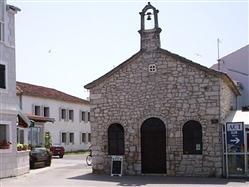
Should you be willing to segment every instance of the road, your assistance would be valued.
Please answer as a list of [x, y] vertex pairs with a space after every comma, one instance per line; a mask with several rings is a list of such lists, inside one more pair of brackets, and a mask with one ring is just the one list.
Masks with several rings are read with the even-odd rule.
[[177, 187], [181, 186], [194, 187], [215, 187], [213, 186], [221, 187], [226, 186], [245, 187], [249, 187], [249, 180], [239, 179], [234, 179], [206, 178], [184, 177], [176, 177], [154, 176], [131, 176], [113, 177], [106, 175], [95, 175], [91, 173], [91, 167], [87, 166], [83, 157], [78, 155], [68, 155], [61, 159], [57, 158], [53, 158], [51, 167], [41, 168], [29, 171], [30, 173], [21, 176], [10, 178], [0, 179], [0, 187], [49, 187], [71, 187], [81, 187], [85, 186], [90, 187], [102, 186], [100, 187], [121, 186], [130, 186], [163, 187]]

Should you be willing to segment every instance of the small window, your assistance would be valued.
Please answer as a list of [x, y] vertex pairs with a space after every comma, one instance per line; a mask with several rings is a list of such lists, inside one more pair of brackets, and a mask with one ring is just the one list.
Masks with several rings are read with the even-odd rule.
[[73, 110], [69, 110], [69, 120], [72, 120], [73, 122], [74, 116], [74, 111]]
[[63, 132], [61, 137], [61, 141], [62, 143], [66, 143], [66, 134], [67, 133]]
[[66, 117], [66, 109], [61, 109], [61, 119], [64, 119], [65, 121]]
[[82, 111], [81, 114], [81, 120], [84, 121], [85, 121], [85, 115], [86, 115], [85, 111]]
[[91, 135], [92, 134], [88, 133], [88, 141], [90, 144], [91, 140]]
[[74, 133], [70, 133], [69, 136], [70, 143], [72, 143], [73, 145], [74, 141]]
[[44, 117], [49, 117], [49, 107], [44, 107]]
[[191, 120], [184, 124], [183, 129], [183, 154], [202, 154], [202, 128], [200, 123], [196, 121]]
[[82, 133], [81, 139], [82, 141], [82, 143], [86, 143], [86, 133]]
[[108, 154], [111, 155], [124, 155], [124, 131], [123, 127], [119, 124], [113, 124], [109, 126], [108, 131]]
[[24, 130], [22, 129], [17, 128], [17, 143], [24, 144]]
[[0, 149], [8, 149], [11, 143], [9, 139], [9, 126], [5, 124], [0, 124]]
[[0, 141], [7, 140], [7, 125], [3, 124], [0, 124]]
[[149, 67], [149, 72], [156, 72], [156, 65], [154, 64], [150, 64]]
[[0, 22], [0, 41], [4, 41], [4, 23]]
[[40, 116], [40, 106], [35, 106], [35, 115], [36, 115]]
[[0, 64], [0, 88], [5, 89], [6, 87], [6, 70], [5, 66], [6, 65]]

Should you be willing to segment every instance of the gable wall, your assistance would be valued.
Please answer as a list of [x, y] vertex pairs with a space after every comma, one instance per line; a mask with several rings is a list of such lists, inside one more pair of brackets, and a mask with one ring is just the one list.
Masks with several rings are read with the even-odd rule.
[[[128, 174], [141, 174], [141, 168], [140, 127], [144, 120], [150, 117], [158, 117], [166, 124], [166, 147], [167, 175], [186, 175], [193, 176], [200, 175], [204, 176], [217, 175], [221, 175], [222, 165], [221, 155], [222, 151], [220, 136], [220, 128], [217, 128], [218, 124], [212, 124], [210, 119], [219, 119], [219, 110], [218, 106], [219, 100], [219, 79], [185, 63], [179, 61], [163, 54], [159, 52], [153, 52], [151, 53], [142, 53], [135, 61], [131, 62], [101, 83], [90, 90], [90, 95], [92, 108], [91, 109], [92, 146], [94, 158], [93, 171], [97, 173], [110, 173], [110, 157], [108, 154], [107, 130], [109, 125], [113, 123], [119, 123], [124, 127], [125, 133], [125, 155], [124, 172]], [[195, 120], [200, 122], [202, 126], [203, 136], [203, 155], [182, 155], [182, 126], [189, 120]], [[157, 65], [157, 73], [152, 73], [148, 71], [148, 65], [152, 63]]]

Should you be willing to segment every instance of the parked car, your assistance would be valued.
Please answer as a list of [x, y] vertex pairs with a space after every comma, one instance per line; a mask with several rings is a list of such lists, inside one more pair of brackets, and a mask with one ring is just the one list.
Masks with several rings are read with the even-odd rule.
[[30, 168], [32, 169], [36, 167], [40, 167], [49, 166], [51, 165], [52, 154], [49, 150], [44, 147], [35, 147], [31, 149], [30, 154]]
[[53, 156], [60, 156], [58, 157], [63, 158], [65, 150], [63, 146], [59, 145], [53, 145], [50, 147], [50, 151], [51, 151]]

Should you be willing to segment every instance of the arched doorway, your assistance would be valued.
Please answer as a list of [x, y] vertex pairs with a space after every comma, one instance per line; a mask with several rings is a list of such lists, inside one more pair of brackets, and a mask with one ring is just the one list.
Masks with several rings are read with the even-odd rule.
[[166, 130], [165, 125], [162, 120], [161, 120], [157, 118], [150, 118], [146, 120], [142, 123], [141, 130], [141, 155], [142, 173], [166, 173]]

